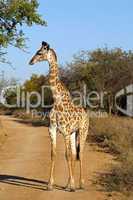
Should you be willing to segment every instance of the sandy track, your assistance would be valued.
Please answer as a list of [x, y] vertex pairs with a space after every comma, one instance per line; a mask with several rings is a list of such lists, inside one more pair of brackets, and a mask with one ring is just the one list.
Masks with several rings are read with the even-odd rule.
[[[2, 121], [4, 128], [8, 135], [7, 139], [0, 150], [0, 200], [54, 200], [60, 199], [63, 200], [98, 200], [115, 199], [112, 197], [107, 197], [106, 193], [99, 190], [97, 186], [93, 184], [93, 180], [95, 180], [95, 175], [108, 169], [109, 164], [113, 162], [113, 157], [106, 153], [99, 151], [94, 150], [94, 148], [88, 144], [86, 144], [85, 153], [85, 164], [84, 168], [85, 176], [85, 191], [76, 190], [78, 192], [72, 193], [64, 190], [63, 188], [67, 181], [67, 167], [66, 162], [64, 158], [64, 142], [62, 136], [58, 135], [57, 146], [57, 156], [55, 173], [56, 179], [56, 184], [54, 192], [47, 191], [46, 187], [49, 175], [50, 157], [50, 143], [48, 135], [48, 130], [44, 127], [32, 127], [15, 121], [15, 119], [3, 116], [5, 117], [0, 117]], [[75, 174], [78, 175], [78, 167], [77, 165]], [[77, 178], [76, 182], [77, 184], [78, 180]]]

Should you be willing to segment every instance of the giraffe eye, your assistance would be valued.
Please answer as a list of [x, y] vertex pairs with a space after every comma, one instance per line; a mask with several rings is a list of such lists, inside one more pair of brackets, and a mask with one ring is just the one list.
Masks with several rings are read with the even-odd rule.
[[42, 52], [38, 52], [37, 55], [42, 55]]

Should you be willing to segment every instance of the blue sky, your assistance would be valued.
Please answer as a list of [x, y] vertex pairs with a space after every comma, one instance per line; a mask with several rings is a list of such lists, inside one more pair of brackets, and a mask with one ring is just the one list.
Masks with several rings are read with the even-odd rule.
[[40, 74], [44, 74], [48, 73], [48, 63], [40, 63], [32, 67], [28, 65], [28, 62], [37, 49], [40, 45], [42, 40], [47, 41], [57, 51], [58, 59], [61, 64], [67, 62], [71, 61], [73, 54], [81, 50], [92, 50], [99, 47], [103, 47], [107, 44], [109, 48], [120, 47], [127, 50], [132, 49], [133, 45], [133, 0], [109, 0], [111, 1], [103, 0], [69, 0], [65, 1], [59, 0], [39, 0], [40, 4], [39, 11], [48, 23], [48, 27], [35, 26], [31, 28], [26, 28], [25, 31], [27, 37], [29, 37], [29, 41], [27, 42], [29, 54], [27, 54], [16, 49], [12, 48], [8, 48], [9, 55], [8, 53], [9, 58], [12, 62], [15, 70], [7, 65], [1, 65], [1, 69], [4, 70], [7, 77], [16, 77], [22, 82], [27, 79], [29, 79], [32, 73]]

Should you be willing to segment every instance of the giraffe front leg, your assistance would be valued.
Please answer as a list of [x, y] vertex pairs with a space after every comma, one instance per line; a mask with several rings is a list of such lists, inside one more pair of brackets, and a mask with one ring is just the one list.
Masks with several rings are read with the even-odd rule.
[[[76, 154], [73, 154], [72, 152], [71, 162], [72, 172], [74, 176], [75, 163], [76, 161]], [[67, 184], [65, 187], [66, 188], [70, 188], [71, 186], [71, 178], [69, 176]], [[75, 186], [74, 185], [74, 187], [75, 187]]]
[[54, 172], [55, 164], [56, 150], [56, 133], [57, 135], [56, 130], [56, 126], [50, 126], [49, 131], [51, 142], [51, 166], [50, 173], [50, 177], [48, 185], [48, 190], [53, 190], [54, 180]]
[[71, 150], [70, 139], [70, 137], [66, 137], [65, 139], [66, 153], [66, 158], [68, 166], [69, 173], [69, 177], [67, 187], [70, 187], [70, 191], [75, 191], [75, 185], [73, 173], [72, 166]]

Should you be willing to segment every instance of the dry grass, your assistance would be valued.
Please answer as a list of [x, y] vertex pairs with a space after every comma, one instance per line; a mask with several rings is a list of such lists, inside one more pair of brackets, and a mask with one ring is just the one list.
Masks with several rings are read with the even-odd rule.
[[92, 137], [98, 144], [104, 148], [108, 149], [111, 153], [115, 153], [120, 164], [117, 166], [113, 166], [111, 171], [109, 174], [105, 174], [101, 176], [99, 180], [100, 180], [101, 184], [104, 185], [106, 190], [109, 191], [117, 191], [124, 192], [127, 194], [131, 194], [133, 191], [133, 119], [129, 118], [121, 117], [116, 117], [112, 117], [97, 119], [91, 119], [91, 133]]

